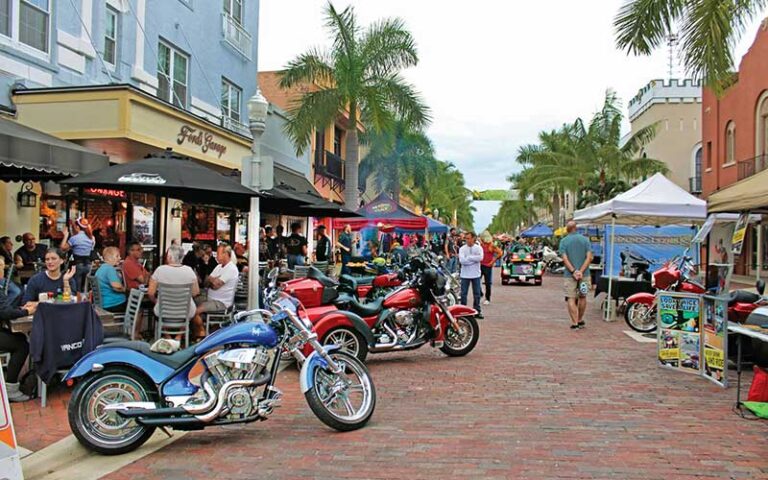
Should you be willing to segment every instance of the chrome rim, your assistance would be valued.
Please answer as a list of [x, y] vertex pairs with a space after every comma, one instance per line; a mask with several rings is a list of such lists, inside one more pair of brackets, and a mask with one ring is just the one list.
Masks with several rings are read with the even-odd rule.
[[645, 304], [637, 303], [633, 303], [630, 307], [627, 315], [629, 319], [630, 324], [638, 329], [647, 330], [655, 326], [655, 315], [651, 315], [654, 309]]
[[449, 325], [445, 337], [445, 344], [453, 350], [461, 350], [469, 346], [473, 338], [474, 332], [473, 325], [464, 317], [456, 318], [456, 323], [460, 326], [458, 331]]
[[351, 331], [344, 329], [340, 329], [332, 332], [324, 339], [324, 345], [338, 345], [341, 349], [343, 351], [355, 356], [359, 353], [360, 349], [359, 341], [356, 335]]
[[149, 401], [149, 397], [143, 386], [131, 377], [120, 375], [110, 375], [97, 381], [88, 388], [83, 397], [85, 401], [81, 403], [80, 412], [81, 420], [88, 434], [102, 443], [113, 445], [129, 443], [145, 431], [145, 427], [138, 424], [132, 419], [121, 417], [116, 411], [106, 411], [105, 407], [112, 404], [128, 402], [144, 402]]
[[362, 365], [357, 362], [337, 355], [330, 354], [343, 372], [338, 375], [322, 368], [316, 368], [314, 375], [314, 389], [327, 411], [340, 421], [347, 423], [354, 423], [362, 420], [367, 416], [373, 402], [370, 378]]

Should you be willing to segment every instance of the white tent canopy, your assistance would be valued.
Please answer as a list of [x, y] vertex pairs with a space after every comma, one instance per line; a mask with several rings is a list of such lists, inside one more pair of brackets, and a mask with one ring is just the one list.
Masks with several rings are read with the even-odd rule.
[[597, 205], [576, 211], [573, 218], [578, 223], [597, 224], [613, 223], [615, 217], [615, 223], [630, 225], [655, 225], [694, 222], [703, 222], [707, 215], [707, 206], [705, 201], [695, 197], [678, 186], [661, 174], [657, 173], [642, 183], [625, 192], [618, 195], [612, 199]]

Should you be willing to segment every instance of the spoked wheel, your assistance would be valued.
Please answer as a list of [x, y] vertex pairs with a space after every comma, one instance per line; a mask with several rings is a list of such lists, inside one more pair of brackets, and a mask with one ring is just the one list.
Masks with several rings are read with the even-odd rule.
[[362, 335], [353, 328], [345, 327], [339, 327], [328, 332], [323, 338], [321, 342], [324, 345], [338, 345], [342, 351], [351, 355], [357, 358], [364, 363], [368, 353], [368, 347]]
[[629, 303], [626, 308], [624, 314], [627, 325], [634, 330], [643, 333], [649, 333], [655, 331], [657, 327], [656, 320], [656, 310], [654, 306], [642, 303]]
[[446, 305], [450, 307], [450, 306], [454, 306], [458, 304], [459, 300], [455, 292], [453, 291], [449, 291], [446, 296]]
[[71, 429], [80, 442], [86, 447], [99, 453], [110, 455], [122, 454], [136, 449], [148, 440], [156, 428], [140, 425], [133, 419], [124, 418], [116, 412], [106, 410], [105, 406], [127, 402], [153, 402], [154, 388], [136, 373], [128, 369], [109, 369], [89, 377], [75, 388], [68, 407], [68, 417]]
[[440, 349], [447, 355], [456, 357], [465, 355], [471, 352], [476, 345], [479, 338], [479, 326], [476, 320], [473, 316], [465, 316], [456, 318], [456, 322], [459, 327], [458, 331], [453, 328], [450, 324], [445, 334], [444, 344]]
[[352, 431], [363, 427], [369, 420], [375, 408], [376, 394], [373, 382], [365, 365], [358, 359], [343, 352], [336, 351], [330, 354], [333, 359], [342, 368], [342, 373], [338, 374], [333, 373], [329, 368], [317, 367], [313, 373], [313, 383], [311, 387], [305, 394], [306, 399], [314, 414], [324, 423], [330, 427], [340, 431]]

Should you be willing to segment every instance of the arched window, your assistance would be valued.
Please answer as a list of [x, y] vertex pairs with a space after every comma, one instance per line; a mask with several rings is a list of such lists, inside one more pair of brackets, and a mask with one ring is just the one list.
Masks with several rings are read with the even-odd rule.
[[699, 145], [695, 147], [692, 164], [692, 176], [690, 180], [690, 193], [701, 193], [702, 189], [702, 179], [703, 157], [703, 148]]
[[736, 159], [736, 127], [734, 121], [729, 121], [726, 128], [726, 140], [725, 145], [726, 149], [725, 154], [726, 160], [726, 164], [730, 164], [735, 163]]
[[758, 145], [757, 154], [763, 156], [768, 155], [768, 91], [765, 91], [761, 97], [761, 101], [758, 105], [757, 126], [757, 138], [759, 143]]

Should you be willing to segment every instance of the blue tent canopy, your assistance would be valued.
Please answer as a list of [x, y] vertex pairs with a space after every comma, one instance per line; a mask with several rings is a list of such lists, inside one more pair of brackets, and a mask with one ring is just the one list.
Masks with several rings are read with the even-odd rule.
[[550, 227], [542, 223], [538, 223], [521, 233], [520, 236], [524, 238], [545, 237], [549, 237], [553, 236], [554, 232]]
[[[446, 233], [450, 230], [448, 226], [440, 222], [429, 217], [425, 217], [427, 220], [428, 224], [427, 228], [430, 233], [437, 233], [439, 234]], [[396, 228], [395, 231], [397, 233], [421, 233], [424, 231], [420, 229], [416, 230], [410, 229]]]

